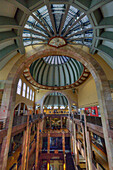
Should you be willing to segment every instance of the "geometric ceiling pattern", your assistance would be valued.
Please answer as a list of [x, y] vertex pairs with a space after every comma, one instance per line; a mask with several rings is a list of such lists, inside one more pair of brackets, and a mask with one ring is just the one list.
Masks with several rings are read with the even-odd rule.
[[78, 86], [84, 82], [86, 80], [90, 73], [89, 72], [80, 62], [72, 58], [65, 56], [46, 56], [48, 57], [41, 58], [33, 62], [30, 66], [30, 67], [25, 69], [24, 71], [24, 75], [27, 80], [33, 85], [39, 88], [55, 90], [66, 89], [73, 88]]
[[[113, 69], [113, 9], [112, 11], [113, 4], [113, 0], [52, 0], [23, 0], [25, 1], [19, 0], [1, 0], [0, 3], [0, 69], [2, 69], [9, 60], [19, 52], [23, 54], [25, 53], [25, 49], [24, 45], [26, 46], [30, 44], [45, 44], [49, 42], [51, 45], [51, 37], [55, 36], [59, 36], [64, 38], [67, 44], [80, 44], [87, 45], [90, 49], [90, 53], [94, 54], [96, 51]], [[55, 40], [53, 38], [52, 42]], [[58, 39], [59, 42], [61, 39]], [[92, 29], [93, 30], [87, 30]]]
[[45, 98], [43, 106], [48, 107], [48, 106], [51, 107], [55, 107], [53, 106], [58, 107], [62, 106], [67, 107], [68, 105], [68, 100], [67, 99], [62, 93], [54, 92], [55, 93], [51, 93]]
[[[24, 27], [23, 36], [23, 41], [25, 46], [29, 45], [38, 44], [50, 44], [49, 41], [52, 37], [59, 37], [63, 38], [66, 41], [63, 43], [68, 44], [82, 44], [87, 46], [90, 47], [92, 43], [93, 35], [93, 30], [88, 18], [87, 15], [82, 12], [76, 8], [70, 5], [67, 6], [66, 4], [53, 4], [49, 6], [45, 5], [34, 12], [29, 17]], [[56, 42], [57, 41], [61, 41], [57, 38]], [[53, 41], [51, 44], [54, 43]]]

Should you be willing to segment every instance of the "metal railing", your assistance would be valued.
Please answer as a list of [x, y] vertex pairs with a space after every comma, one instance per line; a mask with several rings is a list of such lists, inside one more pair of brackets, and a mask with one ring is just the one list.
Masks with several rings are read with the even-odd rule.
[[88, 123], [90, 123], [100, 126], [102, 126], [101, 118], [99, 117], [87, 116], [86, 115], [86, 119]]
[[70, 115], [68, 114], [45, 114], [45, 117], [68, 117]]
[[80, 121], [80, 115], [74, 115], [75, 120], [76, 119], [79, 119]]
[[3, 128], [3, 124], [4, 124], [3, 120], [0, 120], [0, 130], [4, 129]]
[[28, 115], [23, 115], [25, 116], [20, 116], [14, 117], [13, 122], [13, 126], [21, 125], [22, 124], [27, 123], [27, 119]]

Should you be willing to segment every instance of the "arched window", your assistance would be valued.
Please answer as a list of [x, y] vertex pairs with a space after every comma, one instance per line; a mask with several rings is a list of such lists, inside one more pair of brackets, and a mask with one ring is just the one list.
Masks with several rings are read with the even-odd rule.
[[27, 86], [27, 100], [29, 97], [29, 86]]
[[32, 97], [32, 101], [34, 101], [34, 93], [33, 91]]
[[23, 87], [22, 96], [25, 97], [26, 89], [26, 85], [27, 84], [23, 83]]
[[32, 88], [30, 91], [30, 101], [32, 98]]
[[19, 94], [20, 96], [21, 93], [22, 81], [23, 80], [19, 79], [17, 87], [17, 94]]

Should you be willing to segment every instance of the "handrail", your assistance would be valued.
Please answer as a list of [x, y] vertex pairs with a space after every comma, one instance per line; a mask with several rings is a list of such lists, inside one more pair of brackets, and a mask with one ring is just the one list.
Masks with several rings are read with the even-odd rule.
[[64, 117], [68, 117], [70, 115], [68, 114], [45, 114], [45, 117], [60, 117], [58, 116], [62, 117], [60, 116]]
[[75, 120], [76, 119], [79, 119], [80, 121], [80, 115], [74, 115]]
[[89, 123], [96, 124], [94, 125], [102, 126], [101, 117], [87, 116], [86, 117], [86, 121]]
[[21, 125], [22, 124], [27, 123], [27, 119], [28, 115], [24, 115], [22, 116], [18, 116], [14, 117], [13, 122], [13, 126]]

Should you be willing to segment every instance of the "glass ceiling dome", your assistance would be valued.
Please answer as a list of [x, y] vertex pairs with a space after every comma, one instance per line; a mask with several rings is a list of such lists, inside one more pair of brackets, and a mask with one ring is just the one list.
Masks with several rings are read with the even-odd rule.
[[67, 44], [81, 44], [90, 47], [92, 42], [93, 36], [93, 30], [88, 18], [87, 15], [71, 5], [61, 4], [47, 4], [37, 10], [30, 15], [26, 24], [24, 28], [23, 35], [23, 42], [25, 46], [36, 44], [48, 44], [52, 46], [57, 47], [63, 46]]
[[65, 56], [46, 56], [48, 57], [41, 58], [33, 62], [30, 66], [30, 67], [25, 70], [24, 71], [24, 75], [25, 77], [30, 83], [39, 88], [50, 89], [54, 90], [61, 89], [65, 89], [74, 87], [79, 85], [84, 82], [89, 75], [89, 71], [78, 61], [72, 58]]

